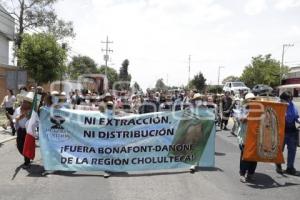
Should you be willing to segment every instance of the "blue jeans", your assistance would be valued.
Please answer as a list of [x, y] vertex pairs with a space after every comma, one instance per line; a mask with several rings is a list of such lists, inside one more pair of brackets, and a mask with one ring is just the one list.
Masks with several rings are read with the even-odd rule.
[[287, 155], [287, 168], [291, 168], [290, 169], [294, 168], [294, 163], [297, 149], [297, 145], [298, 133], [294, 132], [286, 132], [285, 137], [285, 145], [287, 145], [288, 154]]

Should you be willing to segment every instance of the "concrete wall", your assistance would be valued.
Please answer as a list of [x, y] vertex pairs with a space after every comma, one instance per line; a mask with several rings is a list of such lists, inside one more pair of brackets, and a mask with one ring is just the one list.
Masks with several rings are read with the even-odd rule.
[[28, 84], [26, 71], [22, 70], [18, 70], [18, 84], [17, 81], [17, 76], [16, 71], [17, 73], [17, 67], [15, 66], [4, 65], [0, 65], [0, 101], [2, 100], [6, 93], [7, 88], [8, 89], [11, 89], [15, 91], [13, 92], [17, 92], [20, 86], [27, 86]]
[[9, 41], [10, 41], [14, 40], [15, 34], [15, 27], [14, 18], [10, 16], [6, 10], [0, 5], [0, 64], [8, 65], [9, 63]]
[[1, 34], [0, 35], [0, 64], [3, 64], [8, 65], [9, 63], [9, 42], [6, 37]]
[[6, 84], [6, 72], [9, 71], [14, 71], [15, 69], [15, 67], [1, 66], [0, 64], [0, 101], [2, 102], [3, 99], [6, 94], [6, 90], [8, 89], [12, 89]]

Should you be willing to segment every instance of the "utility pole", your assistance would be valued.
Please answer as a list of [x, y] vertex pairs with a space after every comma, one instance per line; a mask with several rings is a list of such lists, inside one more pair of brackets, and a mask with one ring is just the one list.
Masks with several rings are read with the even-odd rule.
[[293, 44], [283, 44], [282, 55], [281, 65], [280, 74], [280, 79], [282, 82], [284, 70], [284, 60], [285, 48], [289, 47], [293, 47], [295, 45]]
[[188, 85], [190, 82], [190, 75], [191, 61], [191, 55], [189, 55], [189, 60], [188, 73]]
[[113, 52], [113, 50], [109, 49], [109, 46], [108, 45], [112, 43], [113, 43], [113, 41], [109, 41], [108, 37], [107, 35], [106, 41], [102, 41], [100, 42], [106, 44], [106, 46], [104, 50], [103, 48], [101, 49], [103, 53], [104, 51], [105, 53], [104, 57], [105, 65], [105, 76], [107, 76], [107, 67], [108, 67], [107, 63], [109, 59], [109, 55], [107, 55], [111, 52]]
[[[62, 92], [62, 86], [63, 74], [63, 70], [61, 65], [60, 79], [60, 85], [59, 89], [60, 91], [60, 95]], [[67, 49], [67, 44], [66, 43], [62, 43], [62, 48], [65, 52]]]
[[219, 66], [218, 71], [218, 87], [220, 84], [219, 85], [220, 80], [220, 72], [221, 68], [224, 68], [224, 66]]
[[168, 83], [168, 75], [167, 73], [167, 78], [166, 82], [167, 86], [169, 86]]

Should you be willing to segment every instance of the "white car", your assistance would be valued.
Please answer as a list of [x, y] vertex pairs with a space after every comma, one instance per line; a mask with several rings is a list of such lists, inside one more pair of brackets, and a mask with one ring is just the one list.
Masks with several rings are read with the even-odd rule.
[[239, 94], [240, 91], [243, 91], [245, 93], [251, 92], [250, 88], [249, 88], [242, 82], [228, 82], [224, 85], [223, 90], [225, 92], [230, 92], [232, 95]]

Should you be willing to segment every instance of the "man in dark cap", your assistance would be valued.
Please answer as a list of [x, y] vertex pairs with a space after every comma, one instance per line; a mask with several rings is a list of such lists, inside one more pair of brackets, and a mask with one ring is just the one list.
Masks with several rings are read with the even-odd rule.
[[[298, 136], [298, 130], [296, 127], [295, 123], [300, 123], [299, 118], [298, 110], [297, 109], [292, 101], [292, 94], [288, 91], [284, 91], [280, 96], [281, 101], [287, 103], [288, 103], [288, 105], [285, 116], [285, 134], [284, 145], [287, 145], [288, 154], [287, 155], [287, 164], [286, 173], [293, 175], [297, 174], [296, 173], [296, 169], [294, 167], [294, 163], [296, 155]], [[276, 170], [279, 174], [283, 172], [280, 164], [276, 164]], [[283, 149], [284, 151], [284, 147], [283, 145]]]

